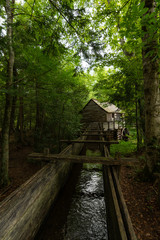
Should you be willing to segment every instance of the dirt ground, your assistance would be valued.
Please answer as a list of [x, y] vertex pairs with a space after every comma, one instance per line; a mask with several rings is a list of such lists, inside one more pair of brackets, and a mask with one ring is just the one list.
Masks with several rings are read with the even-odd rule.
[[144, 182], [138, 181], [138, 179], [136, 173], [134, 169], [130, 167], [123, 167], [121, 173], [121, 185], [123, 193], [130, 215], [131, 219], [137, 238], [137, 240], [160, 240], [160, 206], [158, 203], [158, 187], [153, 184], [154, 183]]
[[31, 147], [19, 147], [17, 150], [11, 151], [10, 155], [9, 170], [10, 184], [8, 187], [0, 189], [0, 201], [1, 201], [12, 192], [22, 184], [26, 181], [41, 168], [41, 164], [39, 163], [28, 162], [27, 159], [28, 154], [34, 151], [33, 150]]
[[[130, 167], [122, 167], [121, 176], [121, 185], [122, 189], [127, 205], [136, 235], [138, 240], [160, 240], [160, 207], [158, 203], [157, 186], [155, 186], [151, 183], [138, 181], [136, 177], [135, 170]], [[1, 201], [22, 184], [27, 180], [41, 168], [40, 164], [28, 162], [27, 159], [28, 154], [34, 150], [30, 147], [24, 147], [16, 150], [12, 151], [10, 155], [9, 174], [11, 183], [9, 187], [0, 189], [0, 201]]]

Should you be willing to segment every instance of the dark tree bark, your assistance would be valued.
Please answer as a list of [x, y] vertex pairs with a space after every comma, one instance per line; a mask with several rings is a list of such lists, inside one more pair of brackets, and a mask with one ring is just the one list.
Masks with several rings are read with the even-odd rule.
[[24, 127], [24, 111], [23, 96], [23, 86], [20, 86], [19, 91], [20, 96], [19, 97], [19, 124], [20, 136], [19, 140], [22, 144], [24, 141], [24, 133], [23, 135]]
[[[15, 116], [16, 108], [17, 99], [17, 95], [16, 93], [13, 97], [12, 104], [11, 114], [10, 127], [10, 134], [15, 132], [15, 125], [14, 127], [15, 120], [16, 114]], [[14, 66], [13, 73], [13, 83], [16, 81], [17, 77], [17, 71], [15, 67]], [[14, 84], [13, 85], [14, 90], [17, 90], [17, 86], [18, 85]]]
[[[137, 139], [137, 150], [139, 151], [143, 146], [143, 142], [144, 136], [142, 126], [143, 128], [143, 124], [142, 123], [144, 118], [143, 114], [142, 109], [141, 99], [137, 97], [136, 100], [136, 123]], [[140, 86], [136, 81], [135, 86], [135, 91], [136, 93], [140, 91]]]
[[34, 81], [36, 81], [35, 86], [36, 100], [36, 120], [35, 129], [37, 132], [40, 131], [41, 125], [41, 117], [40, 110], [39, 95], [39, 89], [38, 91], [39, 87], [39, 84], [37, 79]]
[[40, 103], [40, 95], [39, 91], [40, 85], [37, 79], [35, 79], [35, 86], [36, 102], [36, 117], [35, 121], [36, 119], [35, 126], [35, 136], [34, 138], [35, 148], [38, 148], [39, 145], [41, 140], [42, 140], [43, 123], [43, 109]]
[[21, 96], [19, 100], [20, 105], [19, 108], [19, 114], [20, 114], [19, 118], [20, 122], [19, 120], [20, 128], [20, 142], [23, 142], [24, 140], [23, 130], [24, 122], [24, 117], [23, 102], [23, 97]]
[[30, 102], [30, 109], [29, 122], [29, 130], [32, 130], [32, 104]]
[[13, 14], [13, 10], [14, 0], [6, 0], [6, 4], [5, 6], [7, 17], [7, 29], [8, 49], [8, 67], [6, 85], [6, 91], [7, 89], [6, 98], [5, 111], [3, 124], [2, 133], [2, 153], [0, 165], [0, 185], [7, 185], [9, 182], [8, 172], [9, 152], [9, 139], [10, 121], [12, 105], [12, 96], [10, 91], [12, 86], [13, 80], [13, 72], [14, 60], [13, 41], [12, 34]]
[[[145, 110], [145, 140], [146, 150], [147, 170], [151, 176], [155, 169], [157, 162], [159, 158], [159, 152], [158, 148], [160, 141], [160, 107], [159, 84], [159, 66], [158, 59], [157, 55], [158, 41], [156, 30], [153, 36], [150, 36], [148, 29], [149, 26], [147, 22], [142, 22], [143, 26], [142, 28], [144, 33], [143, 42], [144, 46], [142, 51], [143, 59], [143, 65], [144, 87]], [[150, 14], [155, 11], [155, 4], [154, 0], [145, 0], [145, 6], [148, 10], [147, 14]]]
[[11, 134], [15, 132], [15, 125], [14, 127], [15, 120], [15, 116], [16, 106], [17, 100], [17, 96], [14, 96], [12, 102], [11, 116], [10, 127], [10, 132]]

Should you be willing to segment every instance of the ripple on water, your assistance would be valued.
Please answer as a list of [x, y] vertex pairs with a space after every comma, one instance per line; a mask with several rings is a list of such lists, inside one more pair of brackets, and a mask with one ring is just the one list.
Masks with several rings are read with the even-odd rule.
[[103, 188], [103, 183], [102, 172], [96, 171], [90, 171], [83, 169], [80, 177], [79, 182], [76, 187], [75, 193], [73, 197], [71, 207], [67, 219], [65, 226], [65, 235], [64, 239], [67, 240], [108, 240], [107, 233], [107, 223], [106, 225], [105, 206]]

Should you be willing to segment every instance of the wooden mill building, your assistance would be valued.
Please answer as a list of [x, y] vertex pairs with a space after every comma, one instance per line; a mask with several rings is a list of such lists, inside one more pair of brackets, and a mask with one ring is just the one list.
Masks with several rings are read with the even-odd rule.
[[82, 122], [85, 129], [91, 122], [96, 122], [101, 124], [103, 128], [104, 131], [106, 131], [106, 134], [114, 136], [114, 138], [118, 138], [119, 133], [120, 129], [124, 127], [125, 125], [124, 117], [124, 113], [116, 106], [113, 104], [106, 102], [101, 103], [98, 101], [94, 99], [91, 99], [84, 107], [81, 111], [82, 117]]

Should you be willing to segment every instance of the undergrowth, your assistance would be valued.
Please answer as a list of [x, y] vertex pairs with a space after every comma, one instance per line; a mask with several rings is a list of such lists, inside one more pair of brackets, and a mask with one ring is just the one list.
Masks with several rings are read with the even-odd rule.
[[130, 135], [129, 134], [129, 139], [128, 141], [124, 141], [124, 140], [119, 141], [119, 144], [117, 144], [111, 145], [110, 150], [110, 154], [113, 156], [115, 156], [116, 153], [120, 153], [121, 156], [127, 156], [131, 154], [137, 150], [137, 146], [136, 131], [133, 127], [132, 129], [129, 129]]

